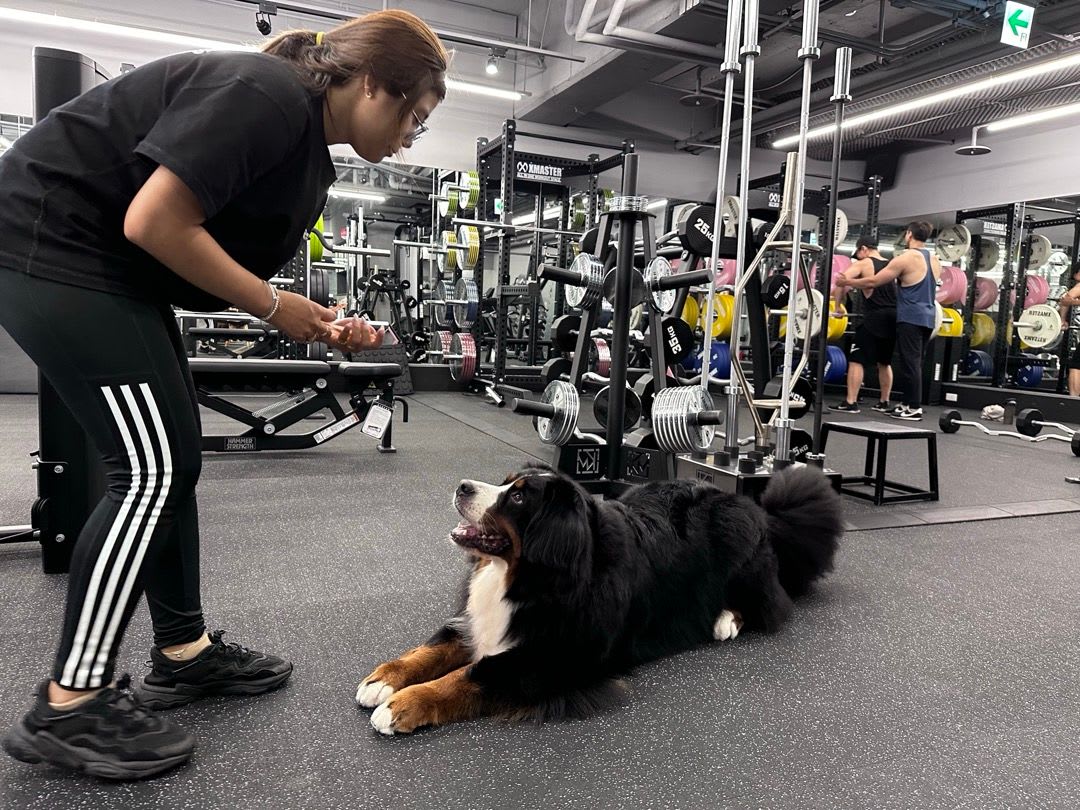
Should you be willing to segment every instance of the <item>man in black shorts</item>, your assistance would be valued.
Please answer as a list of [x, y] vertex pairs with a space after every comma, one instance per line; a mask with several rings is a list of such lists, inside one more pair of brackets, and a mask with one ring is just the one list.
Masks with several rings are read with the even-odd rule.
[[[1067, 332], [1073, 315], [1072, 308], [1080, 305], [1080, 262], [1074, 265], [1071, 278], [1074, 283], [1069, 290], [1061, 295], [1058, 303], [1063, 325], [1063, 330], [1066, 334], [1062, 339], [1067, 339]], [[1080, 343], [1078, 343], [1070, 356], [1068, 364], [1068, 391], [1070, 396], [1080, 396]], [[1067, 283], [1067, 279], [1062, 279]]]
[[[895, 282], [873, 289], [863, 290], [864, 299], [863, 316], [856, 329], [848, 356], [847, 387], [846, 398], [836, 405], [830, 406], [831, 411], [859, 413], [858, 394], [864, 378], [865, 367], [872, 363], [877, 363], [880, 394], [880, 401], [873, 406], [874, 410], [886, 412], [890, 409], [889, 399], [893, 381], [891, 362], [894, 350], [896, 330], [896, 295]], [[857, 241], [854, 256], [856, 260], [842, 275], [845, 281], [870, 277], [881, 271], [889, 262], [879, 254], [877, 239], [862, 235]], [[840, 302], [844, 297], [847, 286], [834, 286], [834, 296]]]

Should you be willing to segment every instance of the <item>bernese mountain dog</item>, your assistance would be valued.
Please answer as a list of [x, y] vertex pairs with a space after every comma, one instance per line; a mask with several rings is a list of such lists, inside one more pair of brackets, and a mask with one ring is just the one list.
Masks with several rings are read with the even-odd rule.
[[639, 664], [713, 640], [731, 640], [744, 631], [776, 632], [792, 611], [793, 600], [831, 569], [842, 527], [840, 499], [819, 469], [811, 467], [786, 469], [773, 477], [758, 503], [707, 484], [685, 480], [637, 485], [616, 500], [597, 500], [573, 480], [543, 465], [532, 465], [506, 479], [500, 486], [465, 479], [458, 487], [453, 502], [463, 519], [449, 536], [472, 560], [458, 613], [425, 644], [379, 666], [359, 684], [355, 699], [360, 706], [375, 709], [370, 721], [377, 731], [389, 735], [486, 715], [538, 720], [585, 716], [621, 700], [621, 677]]

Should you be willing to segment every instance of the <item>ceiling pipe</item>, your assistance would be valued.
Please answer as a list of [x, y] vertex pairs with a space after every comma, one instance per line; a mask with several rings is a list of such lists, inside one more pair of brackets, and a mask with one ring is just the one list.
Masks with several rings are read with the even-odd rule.
[[643, 31], [619, 25], [627, 0], [615, 0], [610, 11], [603, 30], [603, 35], [636, 43], [671, 49], [696, 54], [702, 58], [719, 64], [722, 60], [723, 54], [719, 46], [709, 46]]
[[582, 43], [602, 45], [619, 49], [639, 51], [665, 56], [677, 61], [691, 61], [715, 66], [721, 62], [723, 55], [719, 49], [659, 35], [636, 32], [634, 37], [612, 36], [590, 33], [587, 28], [594, 15], [597, 0], [586, 0], [574, 32], [575, 40]]
[[[550, 58], [582, 63], [586, 61], [583, 57], [578, 57], [571, 54], [480, 36], [453, 31], [432, 26], [432, 30], [443, 41], [489, 49], [498, 48], [521, 53], [527, 53], [542, 58]], [[331, 21], [344, 22], [354, 19], [359, 15], [295, 2], [276, 2], [277, 10]], [[262, 0], [232, 0], [235, 2], [258, 6]]]

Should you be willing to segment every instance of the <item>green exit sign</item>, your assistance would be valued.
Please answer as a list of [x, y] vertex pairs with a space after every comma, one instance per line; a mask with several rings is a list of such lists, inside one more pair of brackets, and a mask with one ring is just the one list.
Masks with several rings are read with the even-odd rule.
[[1034, 7], [1010, 0], [1005, 4], [1005, 13], [1000, 41], [1004, 44], [1021, 48], [1027, 48], [1033, 22]]

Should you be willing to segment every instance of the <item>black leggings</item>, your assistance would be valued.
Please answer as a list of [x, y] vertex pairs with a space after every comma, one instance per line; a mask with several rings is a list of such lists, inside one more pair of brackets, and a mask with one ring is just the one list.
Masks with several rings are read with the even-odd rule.
[[908, 323], [897, 322], [894, 368], [896, 374], [895, 387], [903, 392], [903, 404], [913, 409], [921, 408], [924, 359], [933, 329]]
[[9, 270], [0, 270], [0, 323], [35, 362], [100, 451], [106, 472], [107, 490], [82, 529], [72, 555], [64, 625], [52, 675], [66, 689], [92, 689], [110, 683], [117, 649], [138, 599], [145, 590], [158, 647], [194, 641], [205, 631], [200, 603], [197, 511], [195, 491], [201, 468], [199, 409], [179, 331], [169, 307], [37, 278]]

